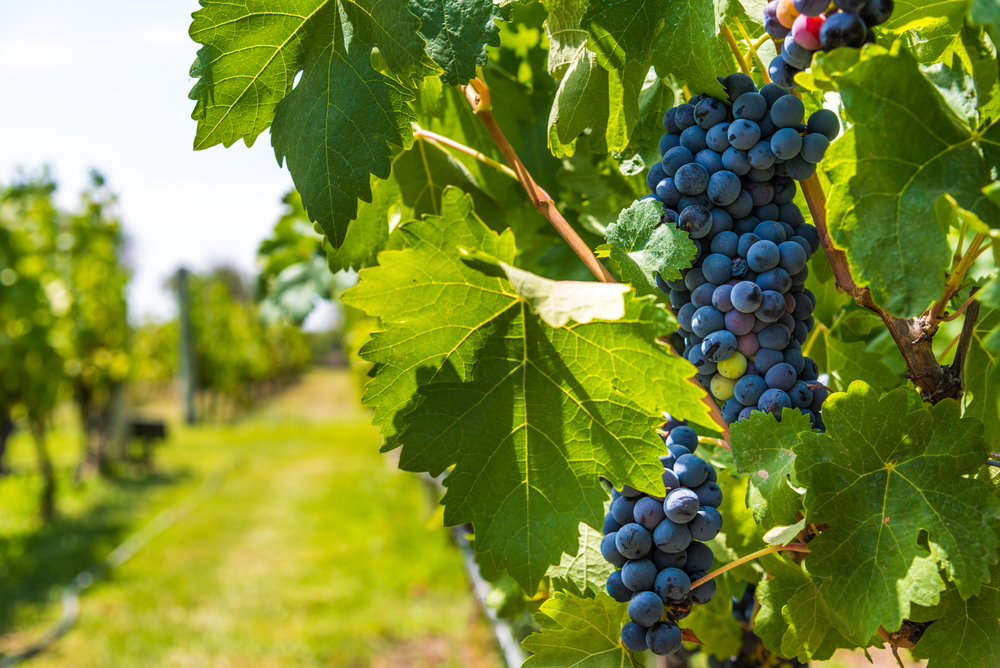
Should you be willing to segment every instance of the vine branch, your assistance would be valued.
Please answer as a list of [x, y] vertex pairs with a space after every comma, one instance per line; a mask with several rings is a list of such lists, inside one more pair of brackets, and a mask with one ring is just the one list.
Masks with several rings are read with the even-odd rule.
[[[800, 184], [822, 245], [832, 267], [837, 287], [852, 297], [860, 305], [876, 313], [886, 326], [909, 369], [907, 376], [921, 390], [924, 400], [933, 404], [947, 398], [958, 399], [962, 392], [961, 382], [954, 367], [944, 367], [938, 361], [932, 347], [933, 337], [939, 321], [934, 320], [933, 311], [914, 318], [904, 319], [893, 316], [875, 303], [867, 287], [859, 287], [852, 277], [846, 254], [835, 246], [827, 228], [826, 199], [816, 174]], [[949, 285], [955, 284], [956, 291], [966, 270], [956, 271], [949, 278]], [[948, 294], [945, 304], [952, 294]]]
[[[467, 99], [510, 166], [538, 212], [546, 218], [597, 278], [602, 282], [615, 283], [615, 279], [590, 250], [586, 244], [558, 211], [552, 198], [535, 182], [507, 139], [492, 113], [489, 89], [481, 79], [477, 78], [471, 80], [469, 85], [461, 87]], [[721, 409], [705, 391], [701, 401], [708, 407], [710, 415], [728, 442], [729, 438], [729, 427], [722, 417]], [[696, 380], [692, 378], [690, 382], [697, 384]]]
[[554, 202], [545, 190], [538, 186], [521, 161], [502, 131], [491, 111], [489, 90], [485, 83], [477, 78], [462, 88], [475, 113], [481, 120], [539, 213], [546, 218], [599, 281], [610, 283], [616, 282], [614, 278], [556, 208]]

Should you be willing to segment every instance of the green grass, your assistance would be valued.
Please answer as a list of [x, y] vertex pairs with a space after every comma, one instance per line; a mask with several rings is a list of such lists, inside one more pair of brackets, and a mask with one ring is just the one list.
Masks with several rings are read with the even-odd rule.
[[[38, 637], [58, 614], [60, 588], [161, 511], [182, 499], [215, 469], [238, 462], [217, 493], [190, 516], [155, 539], [135, 557], [83, 595], [78, 624], [47, 653], [32, 661], [32, 666], [233, 666], [499, 666], [500, 662], [470, 594], [458, 554], [440, 525], [432, 522], [434, 507], [418, 478], [398, 471], [390, 457], [378, 454], [378, 437], [366, 414], [340, 407], [323, 416], [286, 399], [259, 410], [259, 417], [228, 426], [172, 427], [171, 441], [158, 452], [158, 470], [154, 474], [71, 487], [68, 476], [77, 451], [76, 435], [62, 430], [51, 439], [61, 471], [58, 520], [43, 528], [33, 518], [36, 487], [30, 441], [22, 436], [14, 440], [9, 463], [17, 473], [0, 481], [0, 634], [0, 650], [12, 652]], [[295, 391], [307, 400], [312, 386], [325, 397], [348, 395], [346, 375], [318, 371]]]

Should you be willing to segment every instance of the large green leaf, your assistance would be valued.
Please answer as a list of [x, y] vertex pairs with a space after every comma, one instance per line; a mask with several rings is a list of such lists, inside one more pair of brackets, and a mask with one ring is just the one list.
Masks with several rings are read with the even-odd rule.
[[412, 143], [411, 121], [415, 117], [407, 103], [413, 96], [396, 81], [374, 70], [371, 65], [371, 45], [357, 39], [352, 24], [338, 19], [335, 40], [321, 51], [310, 53], [301, 82], [281, 101], [274, 119], [272, 141], [279, 162], [286, 161], [311, 219], [319, 223], [335, 249], [344, 242], [350, 220], [357, 216], [358, 198], [371, 202], [369, 173], [386, 180], [390, 174], [392, 153], [389, 143], [408, 149]]
[[992, 350], [986, 346], [987, 338], [1000, 327], [1000, 310], [983, 304], [973, 330], [973, 336], [967, 352], [963, 380], [965, 415], [979, 419], [984, 425], [984, 435], [988, 443], [996, 444], [1000, 439], [1000, 416], [997, 411], [1000, 406], [1000, 368], [997, 363], [1000, 357], [997, 350]]
[[828, 78], [839, 92], [854, 126], [832, 145], [823, 163], [832, 181], [828, 205], [830, 233], [836, 245], [847, 252], [852, 271], [860, 284], [868, 284], [876, 301], [895, 315], [910, 317], [918, 314], [942, 294], [951, 254], [945, 230], [930, 212], [939, 195], [949, 192], [960, 204], [990, 222], [996, 211], [980, 191], [989, 181], [990, 146], [997, 142], [995, 125], [973, 130], [957, 117], [931, 82], [922, 75], [912, 54], [897, 43], [891, 51], [869, 44], [859, 53], [844, 49], [817, 56], [813, 66], [813, 76]]
[[[658, 142], [663, 133], [663, 123], [664, 111], [674, 105], [681, 93], [681, 89], [673, 87], [667, 80], [661, 79], [654, 68], [649, 68], [639, 98], [639, 119], [630, 135], [629, 144], [624, 150], [612, 154], [619, 163], [619, 170], [623, 175], [630, 176], [639, 175], [644, 179], [649, 168], [660, 161], [662, 157], [658, 149]], [[643, 194], [648, 192], [643, 188]]]
[[670, 3], [653, 0], [595, 0], [582, 17], [581, 25], [588, 30], [588, 48], [596, 54], [602, 66], [607, 69], [624, 69], [628, 64], [646, 62], [654, 41], [664, 26]]
[[1000, 567], [992, 566], [990, 584], [984, 585], [979, 595], [965, 601], [954, 588], [942, 596], [941, 604], [933, 610], [935, 622], [926, 630], [913, 651], [914, 658], [929, 660], [926, 668], [966, 668], [972, 666], [1000, 666]]
[[556, 591], [551, 598], [545, 602], [534, 617], [541, 629], [527, 637], [521, 644], [533, 654], [523, 663], [524, 668], [563, 668], [570, 666], [577, 668], [625, 668], [631, 665], [628, 653], [621, 644], [620, 637], [624, 608], [608, 596], [600, 595], [592, 599], [580, 598]]
[[588, 130], [591, 149], [597, 154], [626, 148], [634, 123], [639, 117], [639, 97], [647, 68], [636, 62], [621, 70], [607, 70], [601, 67], [594, 53], [581, 46], [571, 62], [556, 93], [549, 115], [549, 148], [558, 156], [572, 155], [577, 137]]
[[198, 80], [189, 95], [196, 103], [192, 117], [199, 122], [193, 147], [200, 150], [221, 143], [227, 147], [242, 138], [249, 147], [259, 134], [271, 124], [278, 104], [291, 89], [295, 75], [304, 66], [308, 54], [317, 41], [331, 41], [335, 10], [334, 3], [323, 0], [291, 0], [278, 7], [272, 2], [261, 0], [236, 4], [219, 0], [200, 0], [202, 9], [194, 13], [190, 31], [191, 39], [202, 45], [190, 73]]
[[797, 486], [794, 477], [794, 456], [793, 448], [801, 442], [801, 433], [811, 430], [810, 418], [796, 410], [785, 410], [779, 423], [772, 415], [762, 412], [755, 412], [749, 419], [741, 420], [731, 426], [731, 447], [738, 472], [749, 475], [749, 485], [746, 496], [747, 507], [751, 509], [755, 520], [765, 529], [794, 523], [796, 514], [802, 507], [801, 495], [793, 489]]
[[587, 31], [581, 27], [581, 20], [590, 3], [585, 0], [544, 0], [543, 3], [549, 12], [545, 22], [545, 29], [549, 40], [548, 61], [547, 67], [550, 74], [557, 79], [561, 79], [572, 61], [588, 39]]
[[622, 280], [632, 285], [639, 294], [659, 294], [654, 279], [656, 272], [668, 279], [679, 279], [682, 270], [691, 266], [697, 252], [687, 233], [678, 229], [676, 225], [662, 222], [663, 206], [659, 201], [641, 200], [620, 213], [617, 221], [608, 227], [607, 234], [610, 250], [598, 256], [609, 256], [618, 266]]
[[565, 589], [577, 597], [600, 596], [605, 590], [607, 579], [615, 567], [604, 559], [600, 549], [603, 534], [583, 523], [579, 523], [579, 548], [575, 555], [563, 554], [559, 564], [551, 566], [546, 574], [553, 582], [553, 587]]
[[865, 341], [845, 342], [831, 335], [825, 337], [830, 387], [836, 391], [845, 391], [853, 381], [859, 380], [882, 391], [892, 389], [899, 384], [899, 378], [882, 360], [882, 355], [866, 351]]
[[[392, 255], [394, 272], [373, 268], [363, 274], [364, 282], [343, 294], [344, 303], [364, 309], [395, 325], [391, 330], [378, 334], [362, 349], [365, 356], [382, 359], [372, 380], [365, 388], [364, 403], [375, 407], [374, 424], [380, 426], [388, 447], [394, 447], [396, 434], [393, 417], [416, 397], [418, 368], [432, 368], [447, 364], [449, 375], [464, 381], [470, 379], [470, 368], [481, 344], [479, 339], [495, 319], [497, 311], [510, 305], [507, 297], [495, 289], [497, 282], [484, 279], [465, 265], [455, 249], [459, 246], [476, 248], [502, 259], [512, 260], [516, 251], [512, 234], [495, 235], [477, 222], [470, 199], [455, 188], [445, 189], [440, 214], [403, 224], [393, 235], [397, 245]], [[442, 289], [426, 282], [432, 277], [448, 289], [442, 294], [451, 300], [474, 297], [482, 311], [481, 319], [470, 321], [466, 310], [450, 309], [446, 311], [430, 309], [424, 304]], [[433, 363], [425, 351], [439, 350], [437, 364]], [[407, 276], [431, 273], [418, 283]], [[420, 318], [414, 318], [414, 304], [421, 304]], [[406, 290], [422, 296], [417, 301], [405, 295]], [[401, 353], [397, 360], [393, 351]]]
[[620, 70], [635, 63], [652, 63], [661, 74], [670, 73], [687, 83], [693, 92], [705, 93], [725, 98], [724, 89], [716, 78], [716, 74], [725, 72], [729, 65], [728, 47], [719, 35], [718, 25], [726, 16], [741, 10], [738, 3], [707, 0], [596, 0], [582, 18], [582, 24], [588, 31], [588, 48], [597, 54], [601, 66], [610, 70]]
[[652, 63], [660, 74], [669, 73], [686, 82], [692, 93], [708, 94], [726, 100], [725, 89], [717, 79], [717, 75], [731, 70], [732, 59], [728, 46], [718, 31], [719, 12], [712, 1], [705, 0], [667, 0], [659, 3], [665, 18], [665, 25], [653, 44]]
[[891, 18], [879, 28], [879, 32], [893, 37], [899, 37], [913, 51], [918, 61], [923, 64], [930, 64], [946, 59], [949, 55], [962, 48], [960, 35], [965, 23], [965, 15], [969, 6], [969, 0], [897, 0]]
[[442, 210], [442, 197], [446, 187], [455, 187], [470, 195], [477, 209], [483, 211], [488, 223], [494, 226], [500, 226], [503, 220], [501, 207], [484, 189], [476, 177], [447, 148], [418, 138], [412, 150], [399, 152], [394, 161], [392, 178], [398, 184], [402, 201], [417, 216], [424, 214], [440, 215]]
[[[381, 62], [398, 78], [413, 81], [440, 71], [435, 62], [444, 70], [442, 77], [451, 84], [466, 83], [486, 60], [486, 45], [500, 45], [496, 20], [507, 13], [488, 0], [330, 0], [254, 0], [240, 5], [204, 0], [191, 25], [191, 37], [203, 45], [191, 72], [198, 80], [190, 95], [197, 101], [193, 116], [199, 122], [194, 146], [199, 149], [222, 143], [227, 147], [242, 137], [249, 146], [263, 130], [272, 125], [272, 142], [279, 162], [286, 162], [312, 221], [319, 223], [335, 251], [347, 242], [349, 222], [357, 216], [358, 200], [372, 202], [371, 175], [388, 179], [393, 152], [389, 145], [411, 147], [412, 95], [399, 81], [372, 68], [372, 49], [377, 48]], [[334, 264], [348, 266], [376, 251], [384, 232], [369, 225], [367, 232], [350, 240], [354, 248]], [[293, 88], [293, 81], [300, 72], [303, 79]]]
[[959, 405], [951, 400], [911, 412], [905, 387], [882, 396], [864, 383], [854, 382], [846, 393], [832, 395], [823, 408], [826, 433], [806, 433], [796, 450], [795, 469], [799, 483], [808, 489], [805, 498], [806, 522], [831, 526], [811, 542], [807, 565], [812, 575], [835, 579], [824, 595], [833, 610], [843, 617], [852, 636], [859, 641], [872, 637], [880, 625], [897, 630], [913, 604], [935, 606], [945, 585], [937, 569], [942, 568], [964, 597], [976, 594], [989, 577], [988, 564], [997, 560], [997, 537], [992, 525], [998, 509], [985, 483], [961, 476], [976, 472], [986, 461], [988, 449], [978, 420], [959, 417]]
[[[699, 390], [688, 380], [695, 371], [684, 359], [670, 355], [655, 339], [669, 331], [669, 315], [650, 300], [622, 294], [622, 286], [547, 281], [510, 267], [514, 252], [512, 234], [495, 235], [472, 213], [469, 199], [452, 189], [444, 192], [442, 215], [402, 225], [403, 248], [379, 255], [380, 266], [362, 270], [360, 285], [345, 294], [345, 302], [381, 318], [387, 328], [362, 349], [361, 356], [376, 365], [364, 402], [376, 408], [374, 422], [383, 426], [387, 449], [402, 445], [400, 467], [437, 474], [454, 465], [446, 481], [445, 519], [449, 524], [474, 523], [476, 547], [530, 591], [562, 554], [578, 551], [578, 522], [600, 527], [606, 496], [597, 483], [597, 476], [651, 491], [663, 488], [656, 454], [663, 445], [652, 429], [657, 411], [668, 405], [702, 425], [711, 427]], [[456, 246], [496, 256], [503, 265], [483, 274], [472, 256], [458, 253]], [[585, 312], [593, 322], [549, 326]], [[607, 297], [617, 291], [617, 303]]]
[[383, 249], [389, 234], [389, 221], [396, 215], [402, 216], [407, 212], [402, 203], [399, 185], [394, 178], [384, 181], [372, 176], [370, 184], [373, 201], [360, 203], [358, 209], [358, 217], [349, 227], [343, 242], [339, 248], [335, 249], [331, 246], [326, 246], [328, 264], [331, 272], [337, 272], [348, 268], [358, 269], [373, 262], [376, 254]]
[[507, 11], [490, 0], [409, 0], [409, 8], [421, 19], [420, 34], [427, 42], [427, 53], [443, 69], [442, 80], [453, 86], [466, 83], [475, 76], [476, 67], [486, 64], [487, 46], [500, 46], [499, 30], [495, 20], [506, 20]]
[[801, 661], [829, 659], [835, 649], [852, 646], [834, 626], [842, 623], [830, 610], [821, 595], [822, 588], [830, 585], [815, 581], [798, 565], [786, 558], [775, 555], [767, 555], [760, 561], [768, 570], [768, 577], [757, 587], [756, 596], [761, 606], [755, 619], [754, 631], [761, 639], [766, 647], [783, 656], [797, 656]]
[[1000, 35], [1000, 6], [992, 0], [972, 0], [969, 10], [969, 19], [974, 23], [986, 26], [993, 37]]

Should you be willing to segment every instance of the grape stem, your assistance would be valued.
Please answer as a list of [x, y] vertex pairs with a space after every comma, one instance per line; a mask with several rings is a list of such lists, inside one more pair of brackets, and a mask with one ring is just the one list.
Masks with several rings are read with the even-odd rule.
[[692, 583], [691, 588], [692, 590], [722, 574], [738, 566], [763, 556], [780, 551], [791, 551], [805, 553], [809, 553], [810, 549], [805, 544], [799, 543], [791, 543], [783, 546], [781, 545], [772, 546], [755, 552], [740, 558], [708, 574]]
[[481, 120], [539, 213], [546, 218], [599, 281], [610, 283], [616, 282], [611, 274], [596, 257], [585, 243], [556, 208], [554, 202], [545, 190], [538, 186], [521, 161], [502, 131], [491, 111], [490, 95], [488, 87], [482, 80], [476, 78], [462, 88], [476, 115]]
[[421, 138], [436, 144], [446, 146], [453, 149], [470, 156], [506, 174], [517, 181], [518, 175], [510, 168], [496, 161], [482, 153], [474, 149], [442, 135], [423, 129], [416, 123], [411, 123], [413, 130], [413, 136], [416, 138]]
[[[924, 400], [933, 404], [947, 398], [957, 399], [963, 393], [958, 363], [964, 360], [964, 350], [960, 341], [955, 363], [947, 368], [938, 363], [932, 344], [937, 325], [932, 313], [926, 313], [914, 318], [904, 319], [893, 316], [875, 303], [868, 288], [858, 286], [852, 276], [846, 253], [835, 246], [828, 230], [826, 212], [826, 198], [816, 174], [800, 184], [822, 245], [830, 262], [838, 288], [852, 297], [860, 305], [876, 313], [886, 326], [909, 369], [907, 375], [921, 391]], [[963, 260], [949, 278], [949, 285], [954, 285], [956, 290], [972, 260]], [[973, 257], [979, 245], [974, 242], [966, 256]]]
[[940, 300], [933, 305], [929, 313], [927, 326], [933, 334], [939, 324], [944, 318], [945, 309], [952, 296], [959, 290], [968, 270], [977, 257], [980, 247], [986, 238], [985, 234], [977, 233], [958, 264], [948, 276], [945, 287], [944, 294]]
[[[734, 21], [741, 34], [748, 45], [750, 53], [760, 69], [764, 83], [772, 83], [767, 70], [767, 69], [757, 52], [757, 45], [753, 42], [744, 28], [738, 17], [734, 17]], [[766, 34], [762, 37], [767, 38]]]
[[727, 25], [723, 24], [720, 29], [731, 49], [739, 65], [742, 72], [749, 75], [750, 69], [748, 64], [733, 34]]

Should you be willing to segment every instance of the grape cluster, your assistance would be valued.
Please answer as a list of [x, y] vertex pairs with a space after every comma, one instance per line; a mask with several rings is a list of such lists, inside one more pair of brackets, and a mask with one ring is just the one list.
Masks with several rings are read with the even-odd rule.
[[819, 411], [827, 391], [815, 387], [819, 369], [813, 360], [803, 356], [801, 349], [814, 323], [815, 296], [804, 286], [808, 273], [807, 260], [821, 245], [816, 229], [806, 222], [794, 199], [797, 181], [810, 177], [840, 126], [836, 114], [827, 110], [816, 111], [805, 125], [803, 101], [771, 83], [758, 90], [748, 75], [734, 74], [724, 80], [733, 106], [711, 97], [696, 96], [665, 114], [664, 125], [667, 130], [659, 142], [663, 161], [650, 168], [646, 184], [664, 207], [664, 220], [688, 232], [698, 251], [694, 262], [677, 281], [656, 276], [657, 285], [668, 297], [684, 338], [684, 357], [696, 367], [699, 380], [721, 404], [722, 417], [730, 424], [760, 409], [780, 419], [782, 408], [797, 408], [822, 429]]
[[764, 25], [767, 32], [777, 43], [783, 40], [780, 53], [769, 63], [768, 72], [773, 82], [785, 89], [795, 87], [794, 75], [809, 68], [814, 53], [820, 49], [827, 51], [840, 47], [860, 48], [863, 44], [876, 42], [873, 27], [887, 21], [893, 12], [894, 0], [832, 0], [774, 0], [770, 0], [763, 11]]
[[707, 574], [714, 560], [713, 551], [703, 542], [713, 539], [722, 528], [722, 519], [717, 509], [722, 501], [722, 491], [716, 483], [716, 473], [711, 464], [693, 454], [699, 443], [694, 430], [668, 417], [667, 454], [660, 457], [663, 466], [664, 496], [649, 496], [625, 485], [622, 491], [613, 490], [610, 511], [605, 518], [601, 548], [603, 557], [617, 568], [607, 579], [607, 593], [618, 602], [628, 602], [629, 621], [621, 631], [623, 646], [634, 652], [649, 650], [658, 655], [672, 654], [681, 647], [682, 635], [676, 622], [690, 614], [693, 604], [705, 604], [711, 600], [717, 587], [713, 579], [692, 590], [691, 584]]

